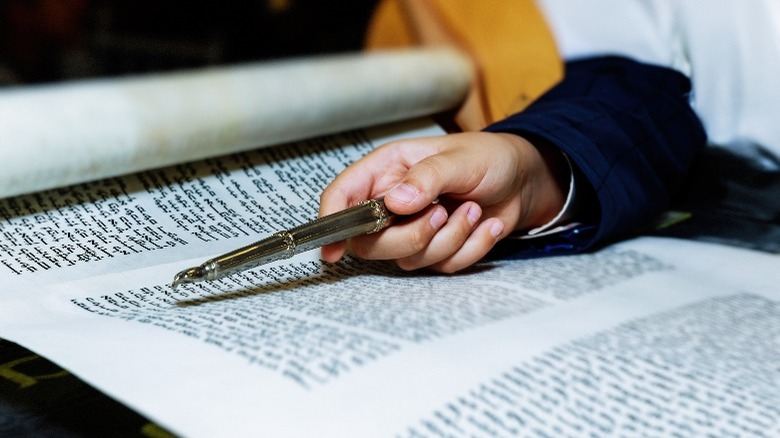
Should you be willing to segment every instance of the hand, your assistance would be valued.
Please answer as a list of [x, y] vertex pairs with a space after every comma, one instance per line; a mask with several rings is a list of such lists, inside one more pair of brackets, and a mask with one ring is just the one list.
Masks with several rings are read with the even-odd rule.
[[481, 132], [470, 132], [436, 137], [395, 141], [379, 147], [348, 167], [325, 188], [320, 199], [320, 216], [340, 211], [367, 199], [384, 196], [386, 207], [392, 212], [407, 217], [382, 231], [323, 247], [322, 256], [326, 261], [335, 262], [344, 255], [349, 244], [354, 255], [367, 259], [394, 259], [402, 269], [409, 270], [426, 267], [439, 272], [451, 273], [469, 266], [484, 257], [496, 242], [514, 230], [528, 229], [545, 224], [562, 209], [566, 197], [568, 168], [561, 153], [549, 147], [538, 148], [523, 138], [512, 134]]

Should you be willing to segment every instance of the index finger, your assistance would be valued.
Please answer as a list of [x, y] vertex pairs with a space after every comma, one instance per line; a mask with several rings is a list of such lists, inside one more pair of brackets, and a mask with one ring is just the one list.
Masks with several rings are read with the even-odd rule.
[[404, 177], [409, 168], [417, 162], [434, 153], [441, 137], [428, 137], [424, 138], [398, 140], [385, 144], [370, 152], [347, 167], [325, 188], [320, 196], [320, 204], [319, 213], [321, 217], [355, 205], [365, 200], [382, 195]]

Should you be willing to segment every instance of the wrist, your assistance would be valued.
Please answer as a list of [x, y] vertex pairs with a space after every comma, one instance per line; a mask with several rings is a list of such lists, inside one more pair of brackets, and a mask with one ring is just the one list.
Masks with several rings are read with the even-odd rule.
[[565, 208], [570, 190], [571, 180], [571, 165], [565, 155], [553, 145], [541, 139], [517, 137], [525, 143], [525, 155], [521, 160], [519, 171], [527, 175], [520, 189], [521, 203], [522, 208], [521, 215], [515, 230], [528, 230], [542, 227], [555, 221]]

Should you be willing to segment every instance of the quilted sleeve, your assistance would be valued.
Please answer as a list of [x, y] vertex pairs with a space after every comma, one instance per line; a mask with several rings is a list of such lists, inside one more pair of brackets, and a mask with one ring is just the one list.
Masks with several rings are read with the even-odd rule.
[[[644, 64], [623, 57], [609, 56], [567, 62], [564, 80], [523, 111], [487, 127], [485, 131], [514, 133], [535, 142], [548, 142], [567, 154], [586, 187], [577, 187], [578, 203], [581, 207], [574, 220], [583, 222], [583, 226], [543, 242], [525, 243], [541, 253], [578, 252], [634, 232], [654, 218], [668, 205], [673, 191], [681, 185], [699, 148], [706, 144], [706, 135], [702, 125], [689, 103], [690, 81], [684, 75], [668, 68]], [[526, 250], [516, 244], [518, 254]]]

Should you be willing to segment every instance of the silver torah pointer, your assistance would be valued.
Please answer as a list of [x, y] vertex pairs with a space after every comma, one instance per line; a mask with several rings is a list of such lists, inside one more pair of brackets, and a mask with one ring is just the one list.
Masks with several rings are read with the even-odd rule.
[[358, 205], [330, 215], [322, 217], [291, 229], [278, 232], [262, 240], [208, 260], [199, 266], [180, 271], [174, 278], [171, 286], [174, 290], [179, 284], [196, 282], [206, 280], [214, 280], [228, 275], [280, 260], [289, 258], [297, 254], [332, 243], [342, 241], [355, 236], [377, 232], [390, 224], [393, 215], [386, 209], [382, 198], [364, 201]]

